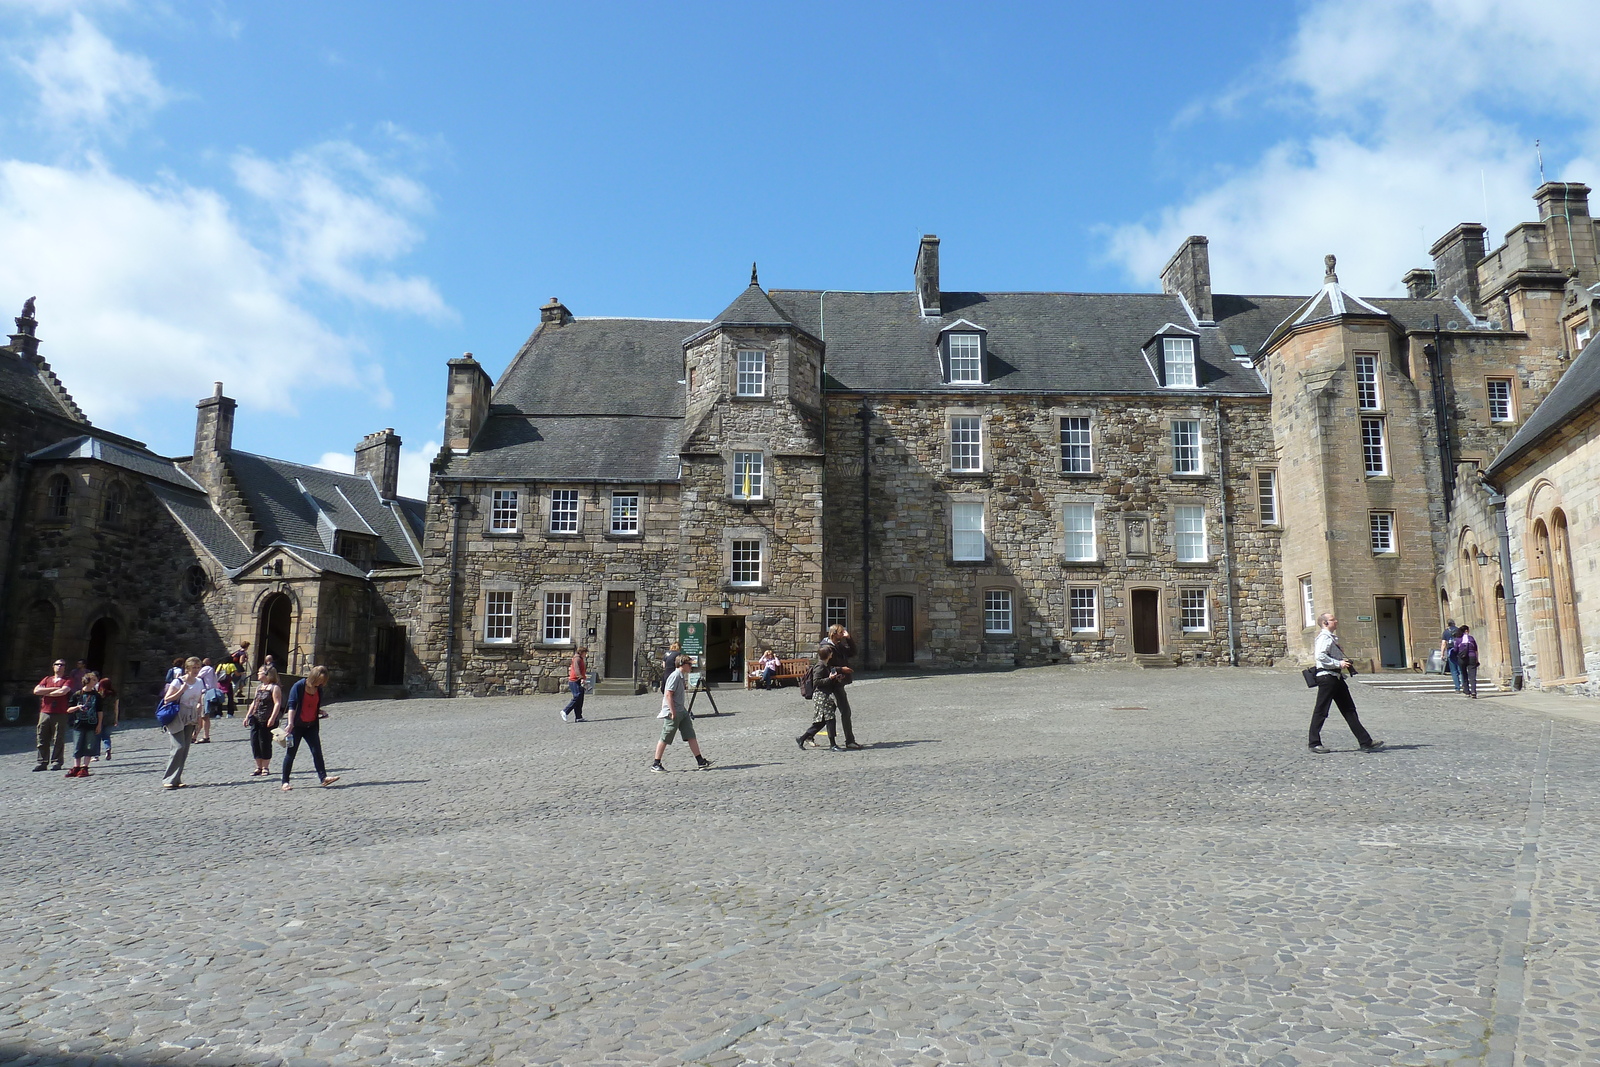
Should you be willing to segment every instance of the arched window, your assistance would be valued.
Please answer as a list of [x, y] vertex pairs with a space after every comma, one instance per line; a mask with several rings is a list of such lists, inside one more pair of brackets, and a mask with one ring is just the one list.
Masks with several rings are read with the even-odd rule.
[[56, 474], [47, 481], [45, 508], [46, 517], [53, 519], [64, 519], [68, 517], [72, 490], [70, 481], [64, 474]]
[[206, 592], [209, 585], [209, 579], [204, 569], [197, 565], [188, 568], [184, 573], [182, 583], [182, 591], [184, 596], [191, 600], [199, 600]]
[[122, 525], [126, 508], [126, 489], [120, 481], [113, 481], [107, 488], [103, 497], [101, 519], [103, 524], [112, 527], [118, 527]]

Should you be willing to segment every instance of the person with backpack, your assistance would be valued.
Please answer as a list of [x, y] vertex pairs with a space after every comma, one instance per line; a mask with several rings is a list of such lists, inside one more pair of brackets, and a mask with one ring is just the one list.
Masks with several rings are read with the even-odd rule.
[[1479, 662], [1478, 645], [1467, 624], [1462, 624], [1458, 629], [1452, 653], [1452, 662], [1456, 664], [1462, 683], [1459, 689], [1470, 699], [1477, 699], [1477, 677]]
[[839, 684], [834, 695], [838, 706], [838, 718], [843, 731], [845, 748], [858, 751], [864, 747], [857, 742], [853, 730], [852, 711], [846, 689], [853, 679], [853, 671], [848, 664], [856, 652], [856, 644], [846, 628], [840, 624], [831, 625], [824, 641], [832, 650], [831, 662], [839, 671]]
[[82, 688], [70, 699], [71, 720], [76, 736], [74, 765], [64, 776], [70, 778], [90, 777], [89, 764], [98, 751], [98, 735], [102, 720], [101, 698], [98, 689], [99, 676], [94, 672], [88, 671], [82, 677]]
[[272, 726], [283, 714], [284, 698], [276, 670], [264, 664], [257, 675], [258, 684], [254, 698], [243, 721], [250, 733], [251, 748], [256, 767], [250, 776], [265, 776], [269, 774], [273, 748]]
[[1455, 691], [1461, 693], [1463, 686], [1463, 678], [1461, 668], [1457, 657], [1456, 642], [1461, 629], [1456, 626], [1452, 620], [1446, 620], [1446, 627], [1441, 636], [1440, 649], [1444, 656], [1447, 667], [1452, 677]]
[[795, 740], [802, 753], [822, 729], [827, 729], [830, 739], [830, 751], [843, 752], [847, 749], [840, 745], [835, 723], [838, 709], [837, 695], [842, 686], [842, 669], [832, 663], [835, 647], [824, 640], [817, 648], [817, 661], [802, 679], [801, 696], [811, 700], [813, 712], [813, 724]]
[[161, 722], [162, 711], [158, 709], [158, 721], [168, 733], [171, 751], [163, 779], [163, 789], [172, 790], [185, 788], [182, 778], [188, 754], [193, 743], [198, 724], [202, 718], [205, 688], [198, 678], [202, 664], [201, 658], [191, 656], [182, 662], [180, 674], [166, 685], [162, 698], [162, 705], [176, 704], [175, 713], [166, 722]]
[[[287, 745], [282, 764], [282, 791], [290, 791], [292, 767], [300, 744], [304, 742], [311, 750], [316, 773], [322, 786], [332, 786], [340, 777], [327, 775], [320, 738], [320, 720], [328, 715], [323, 709], [326, 703], [325, 690], [329, 672], [325, 666], [317, 665], [312, 667], [306, 677], [296, 682], [290, 691], [287, 703], [288, 729]], [[274, 714], [268, 725], [275, 727], [280, 716]]]

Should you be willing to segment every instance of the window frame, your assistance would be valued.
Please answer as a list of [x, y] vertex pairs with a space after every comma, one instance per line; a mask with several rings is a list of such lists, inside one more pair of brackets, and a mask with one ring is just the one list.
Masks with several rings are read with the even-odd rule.
[[[985, 336], [980, 332], [972, 330], [948, 330], [942, 340], [947, 371], [947, 385], [980, 386], [985, 384], [984, 367]], [[957, 377], [957, 364], [956, 343], [959, 339], [963, 352], [961, 359], [964, 366], [970, 357], [965, 353], [970, 343], [972, 350], [971, 358], [974, 377]]]
[[[514, 590], [490, 588], [482, 590], [483, 608], [481, 639], [483, 644], [505, 645], [514, 644], [516, 637], [516, 594]], [[503, 605], [504, 611], [495, 611], [497, 604]], [[503, 628], [504, 633], [496, 632]]]
[[[983, 635], [1015, 636], [1015, 597], [1012, 589], [1005, 588], [993, 588], [984, 590], [983, 615]], [[1002, 611], [1004, 628], [998, 628], [991, 621], [1000, 619]], [[1003, 598], [1003, 607], [997, 606]]]
[[[1164, 388], [1199, 388], [1195, 338], [1180, 336], [1166, 336], [1161, 339], [1162, 361], [1162, 382]], [[1174, 381], [1174, 369], [1184, 372], [1178, 377], [1187, 377], [1188, 381]], [[1186, 355], [1182, 354], [1180, 346], [1186, 346]]]
[[824, 625], [825, 631], [829, 629], [834, 625], [849, 626], [849, 597], [841, 596], [825, 596], [824, 601]]
[[[988, 561], [987, 513], [986, 502], [971, 500], [951, 500], [948, 511], [950, 531], [950, 558], [953, 563], [980, 563]], [[967, 547], [970, 551], [970, 539], [973, 534], [977, 535], [978, 555], [962, 555], [963, 535], [967, 537]], [[976, 509], [978, 524], [975, 529], [968, 526], [958, 526], [958, 522], [964, 514], [970, 518], [973, 513], [971, 509]]]
[[[1179, 587], [1179, 622], [1181, 633], [1211, 633], [1210, 590], [1206, 587]], [[1191, 613], [1197, 606], [1199, 614], [1199, 624], [1195, 625], [1191, 621], [1194, 617]]]
[[[1063, 532], [1062, 557], [1064, 561], [1079, 563], [1090, 563], [1099, 562], [1098, 548], [1097, 509], [1096, 504], [1077, 501], [1068, 501], [1062, 505], [1061, 515]], [[1089, 556], [1076, 556], [1071, 553], [1075, 538], [1080, 538], [1086, 533], [1088, 537]], [[1070, 517], [1071, 513], [1077, 512], [1080, 519], [1083, 508], [1088, 510], [1088, 530], [1076, 528]]]
[[[766, 564], [763, 539], [759, 538], [735, 537], [730, 542], [730, 557], [729, 586], [741, 588], [751, 588], [763, 586]], [[741, 546], [754, 546], [755, 577], [741, 579], [739, 575], [742, 566], [746, 568], [753, 561], [748, 557], [740, 559]], [[749, 549], [745, 547], [744, 552], [748, 553]]]
[[[1069, 586], [1067, 593], [1067, 628], [1069, 634], [1097, 634], [1101, 632], [1100, 601], [1099, 588], [1090, 586]], [[1087, 594], [1091, 626], [1081, 627], [1076, 624], [1075, 614], [1081, 607], [1073, 602], [1083, 594]]]
[[72, 481], [68, 475], [59, 472], [47, 478], [45, 497], [45, 518], [54, 521], [62, 521], [70, 518], [72, 500], [74, 495]]
[[[610, 496], [609, 523], [608, 532], [613, 537], [637, 537], [643, 533], [643, 496], [638, 490], [613, 490]], [[618, 504], [625, 499], [632, 499], [632, 528], [618, 528]]]
[[102, 495], [100, 514], [101, 525], [119, 530], [123, 526], [127, 511], [128, 493], [125, 484], [119, 479], [112, 479], [106, 486]]
[[[767, 382], [767, 352], [761, 349], [738, 348], [735, 355], [735, 397], [749, 399], [768, 397]], [[746, 368], [746, 356], [757, 356], [755, 368]], [[747, 380], [754, 386], [753, 391], [746, 391]]]
[[[1513, 379], [1508, 377], [1491, 377], [1486, 379], [1485, 386], [1486, 406], [1489, 422], [1493, 424], [1508, 424], [1516, 422]], [[1504, 406], [1504, 416], [1496, 417], [1495, 411], [1497, 400], [1494, 394], [1495, 386], [1503, 386], [1505, 393], [1503, 400]]]
[[[509, 534], [521, 532], [520, 518], [521, 514], [520, 489], [492, 489], [490, 492], [488, 533], [493, 534]], [[510, 525], [500, 525], [509, 511]], [[509, 506], [504, 506], [508, 500]]]
[[[545, 590], [541, 598], [541, 610], [540, 643], [546, 645], [569, 646], [575, 644], [576, 594], [568, 590]], [[559, 632], [561, 618], [565, 619], [566, 637], [552, 636], [553, 623]], [[556, 609], [565, 607], [564, 613]]]
[[1256, 489], [1259, 526], [1267, 527], [1278, 527], [1282, 526], [1278, 493], [1277, 468], [1258, 468], [1256, 472]]
[[[1369, 546], [1374, 556], [1390, 556], [1398, 554], [1396, 530], [1396, 513], [1392, 510], [1370, 510], [1369, 515]], [[1380, 547], [1380, 531], [1386, 539], [1386, 547]]]
[[[1206, 475], [1204, 456], [1204, 442], [1200, 418], [1176, 418], [1169, 421], [1169, 429], [1170, 455], [1173, 475], [1192, 477]], [[1180, 427], [1193, 427], [1193, 445], [1180, 444]], [[1180, 450], [1192, 448], [1193, 452], [1192, 458], [1185, 456]], [[1192, 462], [1192, 468], [1180, 468], [1181, 462]]]
[[[1085, 475], [1094, 473], [1094, 457], [1093, 422], [1091, 416], [1063, 415], [1058, 417], [1058, 444], [1060, 452], [1060, 472], [1064, 475]], [[1083, 423], [1081, 430], [1083, 441], [1067, 441], [1068, 433], [1077, 434], [1081, 428], [1074, 426], [1069, 428], [1068, 423]], [[1069, 457], [1069, 449], [1082, 449], [1082, 455]], [[1071, 469], [1070, 462], [1081, 461], [1083, 465], [1082, 469]]]
[[[1206, 509], [1204, 505], [1194, 504], [1174, 505], [1172, 521], [1173, 525], [1173, 540], [1175, 561], [1179, 563], [1211, 563], [1209, 552], [1209, 533], [1207, 528]], [[1186, 538], [1193, 538], [1198, 533], [1199, 556], [1184, 556]], [[1185, 521], [1195, 519], [1198, 512], [1198, 531], [1184, 529]], [[1187, 543], [1192, 547], [1196, 543], [1191, 541]]]
[[[761, 450], [733, 450], [729, 469], [731, 478], [730, 497], [735, 500], [743, 502], [756, 502], [766, 500], [767, 481], [765, 467], [765, 452]], [[750, 476], [749, 457], [755, 457], [756, 467], [754, 473]], [[756, 491], [752, 494], [746, 490], [747, 476], [749, 487]], [[741, 463], [744, 468], [741, 472]]]
[[[1389, 477], [1386, 418], [1382, 416], [1363, 416], [1360, 420], [1360, 426], [1364, 473], [1367, 478]], [[1369, 433], [1369, 429], [1376, 429], [1376, 445]], [[1378, 468], [1373, 465], [1374, 455], [1378, 461]]]
[[1313, 580], [1311, 575], [1303, 575], [1298, 577], [1300, 592], [1302, 612], [1302, 628], [1312, 628], [1317, 626], [1317, 616], [1315, 601]]
[[[569, 536], [581, 534], [582, 501], [580, 491], [576, 489], [558, 489], [554, 488], [550, 490], [549, 503], [549, 516], [547, 526], [548, 533], [559, 536]], [[557, 528], [558, 515], [567, 517], [570, 511], [571, 529]], [[570, 509], [564, 507], [557, 509], [558, 496], [563, 503], [570, 503]]]
[[[951, 473], [966, 474], [980, 474], [985, 471], [984, 420], [981, 415], [966, 413], [947, 415], [946, 432], [948, 453], [947, 464]], [[958, 465], [958, 456], [971, 460], [971, 465]], [[971, 440], [958, 440], [957, 433], [973, 435]]]
[[1378, 353], [1355, 353], [1354, 358], [1354, 370], [1356, 386], [1358, 411], [1384, 411], [1384, 393]]

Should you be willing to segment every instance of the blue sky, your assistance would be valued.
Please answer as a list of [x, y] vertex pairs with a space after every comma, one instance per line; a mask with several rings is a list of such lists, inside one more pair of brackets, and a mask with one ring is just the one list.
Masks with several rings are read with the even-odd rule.
[[1188, 232], [1211, 236], [1215, 286], [1225, 292], [1306, 292], [1320, 281], [1322, 253], [1337, 252], [1345, 284], [1374, 295], [1393, 293], [1436, 236], [1458, 221], [1487, 221], [1495, 235], [1531, 214], [1539, 137], [1549, 178], [1600, 181], [1600, 141], [1588, 106], [1600, 81], [1584, 43], [1593, 5], [1556, 0], [1535, 26], [1514, 5], [1478, 0], [1319, 0], [1290, 4], [570, 4], [274, 3], [0, 0], [0, 313], [36, 294], [44, 352], [95, 421], [173, 455], [190, 450], [194, 404], [220, 378], [241, 404], [236, 446], [307, 462], [343, 463], [363, 433], [393, 425], [406, 441], [405, 480], [418, 493], [441, 432], [444, 360], [470, 349], [498, 375], [554, 294], [581, 315], [711, 316], [741, 290], [753, 259], [769, 287], [907, 288], [919, 233], [938, 232], [948, 289], [1151, 290], [1163, 260]]

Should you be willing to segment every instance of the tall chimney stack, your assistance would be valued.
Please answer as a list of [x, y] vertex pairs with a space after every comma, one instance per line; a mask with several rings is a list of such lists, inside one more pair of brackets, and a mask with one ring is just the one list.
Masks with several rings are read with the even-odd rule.
[[366, 475], [371, 477], [383, 499], [394, 499], [398, 494], [398, 471], [402, 440], [391, 427], [366, 435], [355, 448], [355, 471], [357, 475]]
[[1205, 236], [1196, 235], [1188, 237], [1166, 264], [1161, 273], [1162, 289], [1164, 293], [1182, 295], [1198, 321], [1214, 322], [1214, 311], [1209, 263], [1209, 239]]
[[445, 434], [445, 446], [458, 453], [466, 453], [488, 414], [492, 380], [468, 351], [462, 357], [450, 360], [448, 366], [447, 404]]
[[939, 237], [929, 234], [921, 238], [915, 265], [915, 280], [922, 316], [936, 317], [942, 314], [939, 259]]
[[231, 450], [236, 401], [223, 395], [223, 383], [215, 382], [213, 395], [197, 402], [197, 416], [192, 461], [188, 471], [209, 492], [216, 494], [222, 489], [222, 475], [225, 455]]

